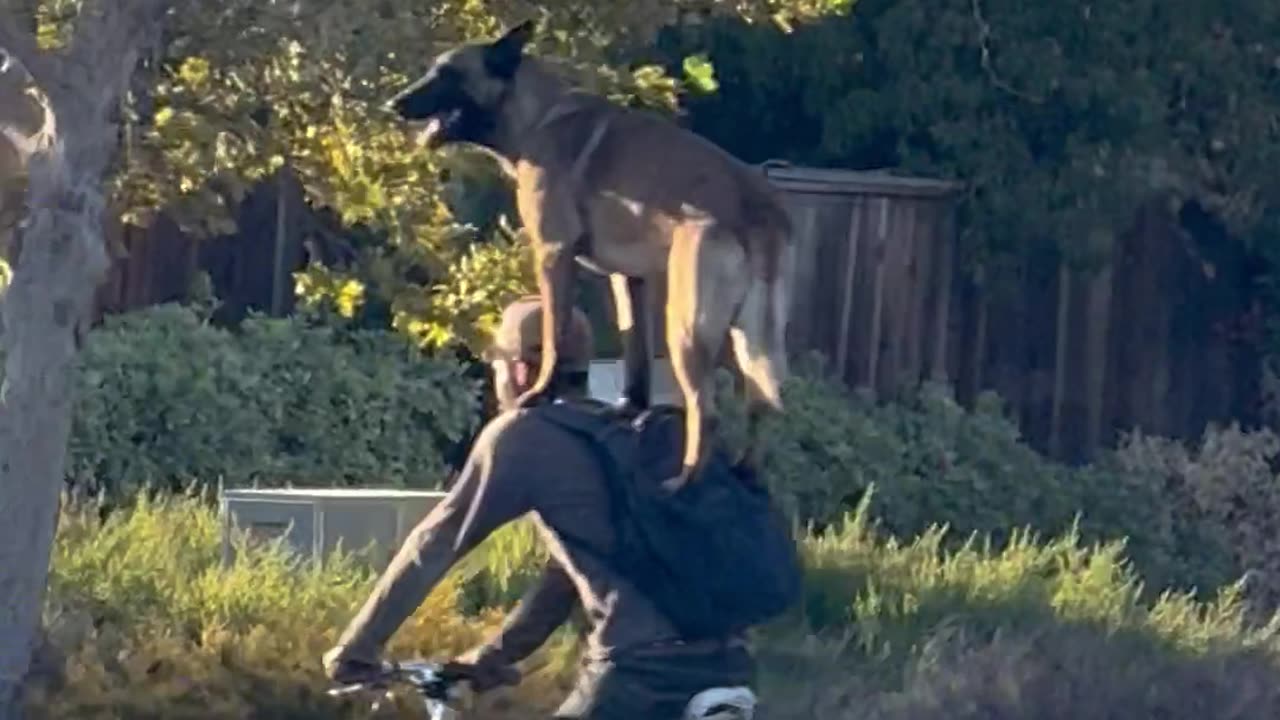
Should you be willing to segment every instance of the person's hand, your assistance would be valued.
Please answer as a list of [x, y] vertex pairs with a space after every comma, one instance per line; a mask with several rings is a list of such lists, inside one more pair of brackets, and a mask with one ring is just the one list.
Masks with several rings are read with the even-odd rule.
[[341, 647], [334, 647], [322, 656], [322, 666], [327, 677], [332, 681], [344, 684], [354, 684], [368, 681], [379, 676], [382, 670], [382, 664], [345, 656], [346, 649]]
[[481, 647], [472, 650], [456, 658], [444, 668], [447, 673], [456, 669], [465, 672], [470, 679], [470, 685], [475, 692], [482, 693], [504, 686], [514, 686], [520, 683], [522, 676], [518, 669], [504, 661], [498, 654], [485, 647]]

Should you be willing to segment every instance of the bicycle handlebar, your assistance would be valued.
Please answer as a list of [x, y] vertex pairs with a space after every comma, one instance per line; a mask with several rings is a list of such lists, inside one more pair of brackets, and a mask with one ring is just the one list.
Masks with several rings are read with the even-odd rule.
[[[433, 717], [442, 717], [450, 702], [458, 698], [458, 683], [472, 679], [474, 670], [471, 666], [458, 663], [443, 663], [427, 661], [411, 661], [407, 662], [383, 662], [381, 671], [366, 680], [329, 689], [328, 694], [332, 697], [339, 698], [367, 691], [381, 691], [389, 694], [389, 686], [396, 684], [410, 685], [423, 700]], [[374, 710], [381, 704], [375, 701]]]

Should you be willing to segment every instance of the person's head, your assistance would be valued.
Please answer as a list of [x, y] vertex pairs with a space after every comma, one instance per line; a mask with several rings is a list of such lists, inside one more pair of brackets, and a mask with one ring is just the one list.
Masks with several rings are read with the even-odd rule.
[[[505, 309], [493, 343], [485, 352], [484, 359], [491, 365], [495, 392], [501, 411], [512, 409], [518, 396], [531, 386], [538, 376], [541, 360], [542, 334], [542, 308], [539, 296], [527, 296], [512, 303]], [[558, 347], [559, 370], [552, 384], [553, 394], [560, 396], [586, 395], [589, 369], [594, 352], [593, 338], [590, 325], [584, 313], [575, 306], [567, 336]]]

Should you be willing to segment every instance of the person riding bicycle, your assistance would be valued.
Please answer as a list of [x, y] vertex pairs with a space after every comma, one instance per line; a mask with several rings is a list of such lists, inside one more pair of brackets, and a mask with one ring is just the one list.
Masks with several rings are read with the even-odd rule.
[[[742, 635], [685, 641], [670, 620], [629, 580], [595, 554], [582, 551], [584, 544], [607, 550], [619, 542], [610, 514], [607, 480], [591, 447], [531, 409], [514, 409], [514, 400], [538, 376], [542, 305], [536, 297], [521, 299], [506, 308], [493, 345], [486, 354], [501, 412], [482, 429], [460, 474], [447, 496], [416, 526], [380, 578], [371, 595], [322, 661], [326, 672], [335, 682], [356, 683], [376, 672], [382, 647], [454, 564], [499, 527], [531, 512], [548, 548], [551, 561], [494, 638], [456, 660], [474, 665], [472, 687], [478, 692], [520, 682], [514, 665], [536, 651], [580, 604], [590, 625], [582, 665], [573, 691], [554, 714], [555, 719], [612, 720], [676, 720], [692, 697], [710, 687], [752, 686], [756, 664]], [[587, 397], [587, 374], [594, 351], [591, 330], [584, 313], [575, 308], [568, 337], [561, 343], [559, 370], [553, 384], [555, 399], [593, 413], [611, 413], [612, 408]]]

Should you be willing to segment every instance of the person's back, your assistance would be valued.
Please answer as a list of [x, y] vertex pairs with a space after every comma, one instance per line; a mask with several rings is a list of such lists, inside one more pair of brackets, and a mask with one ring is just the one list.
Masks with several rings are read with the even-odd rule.
[[[377, 661], [381, 648], [451, 566], [502, 524], [531, 512], [552, 556], [542, 575], [494, 639], [461, 659], [477, 667], [477, 691], [516, 680], [510, 667], [536, 650], [580, 603], [591, 626], [577, 686], [555, 718], [677, 718], [691, 697], [708, 687], [750, 685], [755, 666], [744, 641], [730, 636], [686, 644], [667, 617], [608, 560], [618, 544], [608, 477], [591, 445], [542, 414], [546, 407], [504, 411], [482, 430], [454, 487], [410, 535], [366, 603], [325, 658], [326, 670], [335, 680], [352, 680]], [[539, 338], [538, 310], [527, 301], [510, 307], [503, 318], [509, 341], [489, 357], [495, 372], [495, 390], [505, 407], [537, 372], [528, 346]], [[589, 330], [578, 312], [574, 329], [589, 340], [568, 343], [562, 358], [567, 375], [558, 390], [561, 400], [595, 423], [617, 422], [610, 408], [586, 399], [586, 363], [590, 358]]]
[[[477, 529], [492, 526], [491, 516], [507, 517], [528, 506], [553, 562], [563, 569], [592, 624], [587, 654], [603, 658], [617, 650], [657, 641], [678, 639], [675, 629], [632, 584], [600, 558], [616, 550], [617, 536], [611, 521], [610, 495], [597, 458], [582, 441], [544, 418], [538, 407], [508, 412], [495, 419], [473, 451], [475, 457], [490, 469], [482, 491], [491, 497], [470, 521]], [[613, 422], [610, 407], [581, 399], [568, 401], [587, 416], [599, 415], [601, 423]]]

